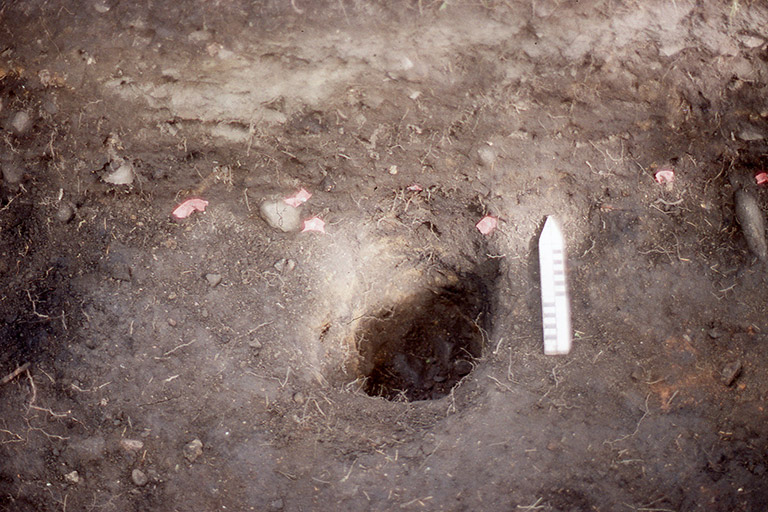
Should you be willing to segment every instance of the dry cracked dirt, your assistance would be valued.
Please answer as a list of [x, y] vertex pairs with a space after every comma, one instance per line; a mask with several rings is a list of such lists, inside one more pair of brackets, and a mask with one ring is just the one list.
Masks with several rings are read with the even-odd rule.
[[[768, 506], [768, 304], [765, 244], [768, 156], [768, 4], [757, 0], [392, 0], [178, 0], [2, 1], [0, 23], [0, 510], [17, 511], [602, 511], [764, 511]], [[547, 215], [557, 216], [565, 230], [574, 348], [565, 356], [543, 355], [537, 240]], [[171, 215], [187, 199], [203, 200], [183, 219]], [[498, 220], [496, 230], [484, 235], [475, 226], [487, 214]], [[285, 202], [303, 189], [305, 201]]]

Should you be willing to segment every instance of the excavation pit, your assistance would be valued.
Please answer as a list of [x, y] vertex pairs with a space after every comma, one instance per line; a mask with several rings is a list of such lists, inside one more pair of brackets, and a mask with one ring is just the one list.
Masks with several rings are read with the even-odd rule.
[[481, 357], [488, 324], [488, 299], [478, 277], [462, 277], [460, 285], [448, 285], [437, 288], [427, 288], [392, 307], [378, 312], [364, 321], [356, 339], [358, 352], [361, 357], [360, 371], [365, 380], [365, 390], [367, 394], [393, 400], [416, 401], [438, 399], [450, 393], [451, 389], [474, 368], [476, 358]]

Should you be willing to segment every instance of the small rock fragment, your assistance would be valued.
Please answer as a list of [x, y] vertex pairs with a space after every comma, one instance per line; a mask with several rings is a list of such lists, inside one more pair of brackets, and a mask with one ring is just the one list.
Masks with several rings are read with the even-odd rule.
[[325, 191], [328, 192], [332, 191], [335, 188], [336, 184], [333, 179], [329, 176], [326, 175], [322, 180], [320, 183], [320, 188]]
[[261, 349], [263, 345], [262, 344], [259, 340], [254, 338], [254, 339], [250, 340], [248, 344], [251, 348], [255, 350], [259, 350]]
[[87, 348], [93, 350], [99, 347], [100, 345], [100, 341], [96, 338], [91, 336], [86, 339], [85, 343]]
[[134, 469], [131, 476], [132, 480], [135, 485], [140, 487], [146, 485], [148, 482], [148, 478], [144, 472], [139, 469]]
[[262, 203], [260, 207], [260, 211], [261, 215], [270, 227], [286, 232], [297, 231], [301, 225], [300, 209], [287, 204], [282, 200], [270, 200]]
[[32, 120], [30, 116], [27, 112], [21, 111], [15, 114], [11, 122], [11, 127], [13, 131], [16, 135], [23, 135], [29, 131], [32, 126]]
[[195, 439], [183, 447], [183, 452], [184, 456], [189, 462], [193, 462], [202, 454], [203, 450], [203, 443], [199, 439]]
[[294, 269], [296, 264], [295, 260], [282, 258], [274, 264], [274, 268], [279, 272], [283, 273], [284, 272], [289, 272]]
[[131, 272], [130, 267], [127, 263], [116, 257], [107, 262], [106, 267], [109, 274], [113, 279], [120, 281], [131, 281]]
[[294, 393], [292, 398], [294, 402], [300, 405], [304, 403], [305, 399], [304, 395], [301, 391], [297, 391], [299, 392]]
[[209, 284], [212, 288], [215, 287], [221, 283], [222, 279], [222, 278], [221, 274], [209, 273], [205, 275], [205, 279], [207, 280]]
[[748, 126], [741, 130], [738, 135], [738, 138], [744, 141], [750, 142], [762, 140], [766, 137], [760, 130], [752, 126]]
[[493, 165], [497, 158], [497, 154], [494, 148], [488, 146], [484, 146], [477, 150], [479, 163], [483, 166], [489, 167]]
[[466, 375], [470, 373], [473, 367], [472, 363], [464, 359], [455, 361], [454, 366], [455, 370], [458, 375], [462, 376]]
[[55, 215], [56, 220], [62, 223], [68, 223], [74, 216], [74, 208], [70, 204], [66, 202], [62, 202], [56, 212]]
[[737, 40], [747, 48], [756, 48], [762, 46], [766, 41], [764, 38], [753, 34], [740, 34], [736, 36]]
[[175, 327], [177, 325], [177, 321], [176, 320], [172, 318], [168, 318], [167, 322], [171, 327]]
[[717, 339], [723, 336], [723, 331], [716, 327], [711, 329], [708, 332], [709, 337], [712, 339]]
[[262, 217], [271, 227], [287, 233], [291, 231], [296, 231], [301, 225], [300, 209], [287, 205], [283, 200], [277, 201], [264, 201], [259, 209]]
[[80, 478], [79, 473], [75, 470], [76, 471], [72, 471], [69, 473], [65, 474], [65, 480], [69, 483], [73, 484], [77, 484], [80, 482]]
[[283, 500], [279, 498], [275, 500], [270, 503], [270, 509], [273, 511], [278, 511], [283, 510], [284, 506], [284, 504]]
[[132, 165], [125, 162], [104, 177], [104, 182], [115, 185], [129, 185], [133, 183], [134, 179], [134, 173]]
[[128, 439], [120, 439], [120, 445], [125, 451], [132, 452], [136, 452], [140, 450], [144, 447], [144, 443], [140, 440]]
[[56, 115], [58, 113], [59, 109], [57, 105], [54, 101], [50, 100], [46, 100], [43, 104], [43, 108], [44, 108], [46, 112], [52, 115]]
[[723, 383], [727, 386], [731, 386], [739, 376], [742, 370], [742, 366], [741, 362], [737, 360], [725, 366], [722, 371], [721, 375]]
[[763, 213], [756, 198], [751, 193], [743, 189], [739, 189], [735, 195], [735, 205], [736, 215], [745, 237], [750, 251], [762, 261], [765, 261], [768, 257], [768, 243], [765, 236], [765, 222]]
[[20, 183], [23, 179], [24, 173], [24, 169], [19, 165], [14, 162], [2, 162], [2, 174], [3, 180], [9, 184], [15, 185]]

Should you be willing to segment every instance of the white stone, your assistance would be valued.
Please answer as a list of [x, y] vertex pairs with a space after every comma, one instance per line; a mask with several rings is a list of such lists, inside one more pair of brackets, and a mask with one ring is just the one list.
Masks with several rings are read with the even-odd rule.
[[105, 176], [103, 180], [107, 183], [117, 185], [129, 185], [133, 183], [134, 177], [133, 167], [129, 163], [124, 163], [115, 170]]
[[274, 228], [286, 232], [297, 231], [301, 226], [300, 209], [288, 205], [281, 199], [264, 201], [260, 207], [260, 212], [267, 224]]

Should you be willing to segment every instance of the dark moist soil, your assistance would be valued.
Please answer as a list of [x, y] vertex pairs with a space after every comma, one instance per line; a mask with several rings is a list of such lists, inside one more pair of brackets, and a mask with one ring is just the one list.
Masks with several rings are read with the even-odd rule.
[[[768, 7], [759, 1], [459, 1], [125, 2], [94, 0], [4, 2], [0, 8], [0, 348], [0, 509], [12, 511], [405, 510], [676, 511], [763, 511], [768, 507], [768, 459], [766, 265], [760, 259], [768, 192], [754, 177], [768, 168]], [[568, 356], [543, 355], [537, 241], [546, 215], [557, 215], [565, 230], [574, 337]], [[209, 202], [204, 212], [173, 220], [173, 208], [192, 196]], [[296, 210], [281, 201], [303, 188], [313, 195]], [[272, 228], [258, 212], [268, 201], [284, 228]], [[496, 230], [484, 236], [475, 226], [487, 214], [499, 219]], [[312, 216], [324, 221], [324, 232], [299, 230]], [[674, 182], [657, 183], [659, 170], [673, 170]]]

